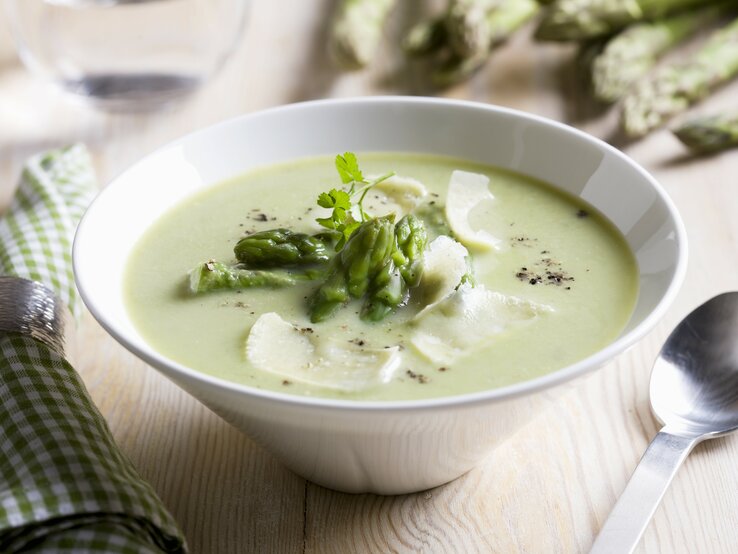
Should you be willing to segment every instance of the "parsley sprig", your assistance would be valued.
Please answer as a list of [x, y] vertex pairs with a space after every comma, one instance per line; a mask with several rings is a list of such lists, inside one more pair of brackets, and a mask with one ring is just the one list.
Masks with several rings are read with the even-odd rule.
[[[318, 205], [324, 208], [332, 209], [330, 216], [315, 219], [321, 226], [339, 232], [341, 236], [335, 248], [337, 252], [341, 250], [346, 242], [357, 228], [371, 217], [363, 209], [363, 202], [369, 190], [379, 183], [393, 176], [395, 172], [391, 172], [371, 180], [366, 179], [360, 169], [355, 154], [351, 152], [347, 152], [342, 155], [336, 155], [335, 165], [342, 181], [343, 187], [339, 189], [333, 188], [328, 192], [324, 192], [319, 195], [317, 201]], [[354, 198], [358, 196], [358, 202], [354, 202]]]

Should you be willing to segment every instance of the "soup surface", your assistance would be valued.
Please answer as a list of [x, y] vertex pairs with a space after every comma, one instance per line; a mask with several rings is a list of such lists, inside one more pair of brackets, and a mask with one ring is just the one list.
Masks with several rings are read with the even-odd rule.
[[[141, 334], [159, 353], [202, 372], [245, 385], [292, 394], [362, 400], [391, 400], [429, 398], [484, 390], [534, 378], [563, 367], [592, 354], [616, 338], [627, 323], [637, 298], [638, 276], [635, 259], [619, 232], [593, 208], [542, 183], [501, 169], [453, 159], [412, 154], [359, 154], [363, 174], [381, 174], [389, 171], [421, 181], [427, 191], [416, 210], [442, 214], [451, 177], [458, 170], [488, 177], [490, 197], [474, 204], [468, 214], [468, 227], [492, 241], [495, 245], [466, 244], [477, 288], [460, 303], [457, 293], [419, 316], [424, 306], [412, 290], [409, 303], [377, 323], [360, 320], [361, 300], [352, 300], [324, 322], [311, 323], [307, 304], [320, 282], [304, 280], [285, 288], [250, 288], [195, 294], [188, 290], [188, 272], [209, 259], [235, 264], [233, 247], [238, 240], [251, 233], [279, 227], [311, 234], [321, 231], [314, 220], [331, 212], [315, 203], [318, 194], [338, 185], [332, 158], [305, 159], [260, 169], [203, 191], [170, 210], [143, 235], [128, 262], [125, 289], [128, 311]], [[365, 375], [357, 386], [344, 368], [340, 382], [320, 381], [320, 363], [305, 362], [304, 371], [316, 371], [316, 378], [303, 379], [275, 366], [289, 365], [301, 346], [321, 348], [330, 345], [325, 356], [335, 362], [356, 355], [363, 361], [356, 371]], [[269, 349], [267, 369], [245, 348], [254, 325], [264, 313], [275, 313], [299, 335], [297, 347], [275, 335], [256, 346]], [[366, 211], [380, 216], [390, 193], [372, 189], [365, 202]], [[439, 233], [428, 227], [429, 243]], [[455, 326], [456, 315], [471, 317]]]

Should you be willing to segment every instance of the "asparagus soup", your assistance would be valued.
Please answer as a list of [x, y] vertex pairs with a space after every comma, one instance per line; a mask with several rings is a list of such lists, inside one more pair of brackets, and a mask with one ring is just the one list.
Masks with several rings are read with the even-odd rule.
[[143, 337], [162, 354], [199, 371], [239, 383], [292, 394], [363, 400], [417, 399], [453, 395], [499, 387], [543, 375], [588, 356], [615, 339], [627, 323], [636, 300], [638, 285], [637, 263], [620, 233], [591, 206], [533, 179], [501, 169], [454, 159], [412, 154], [361, 154], [347, 153], [336, 158], [311, 158], [259, 169], [195, 195], [168, 212], [143, 235], [126, 265], [125, 292], [128, 311]]

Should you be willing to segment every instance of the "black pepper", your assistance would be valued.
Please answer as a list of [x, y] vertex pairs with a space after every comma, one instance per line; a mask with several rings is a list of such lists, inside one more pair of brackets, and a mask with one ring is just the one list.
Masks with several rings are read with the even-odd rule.
[[[574, 277], [570, 275], [562, 269], [561, 262], [549, 257], [544, 257], [539, 260], [532, 266], [522, 266], [515, 274], [516, 278], [531, 285], [543, 284], [548, 285], [560, 285], [566, 282], [575, 281]], [[542, 251], [542, 253], [548, 253], [548, 251]]]
[[417, 382], [421, 384], [425, 384], [429, 382], [431, 380], [426, 376], [422, 374], [418, 373], [417, 373], [409, 369], [407, 370], [406, 371], [406, 375], [412, 379], [416, 380]]

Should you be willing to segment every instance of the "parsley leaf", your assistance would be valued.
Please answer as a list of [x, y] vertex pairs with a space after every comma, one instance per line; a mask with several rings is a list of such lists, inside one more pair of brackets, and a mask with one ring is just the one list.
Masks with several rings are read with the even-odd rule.
[[354, 153], [350, 152], [346, 152], [343, 156], [339, 155], [336, 156], [335, 163], [336, 168], [342, 180], [343, 184], [348, 184], [354, 182], [363, 182], [364, 180], [363, 175], [359, 168], [357, 159]]
[[318, 196], [317, 202], [320, 207], [327, 208], [332, 208], [334, 205], [334, 201], [328, 193], [323, 192]]
[[[343, 184], [347, 190], [333, 188], [328, 192], [321, 192], [317, 199], [317, 204], [322, 208], [332, 209], [330, 216], [315, 219], [321, 226], [336, 231], [341, 234], [335, 248], [339, 252], [351, 235], [370, 216], [363, 210], [363, 200], [370, 189], [382, 181], [394, 175], [394, 173], [389, 173], [376, 179], [369, 181], [365, 179], [359, 167], [355, 154], [351, 152], [347, 152], [342, 155], [336, 156], [335, 165]], [[352, 203], [352, 197], [359, 195], [359, 200], [357, 204]]]

